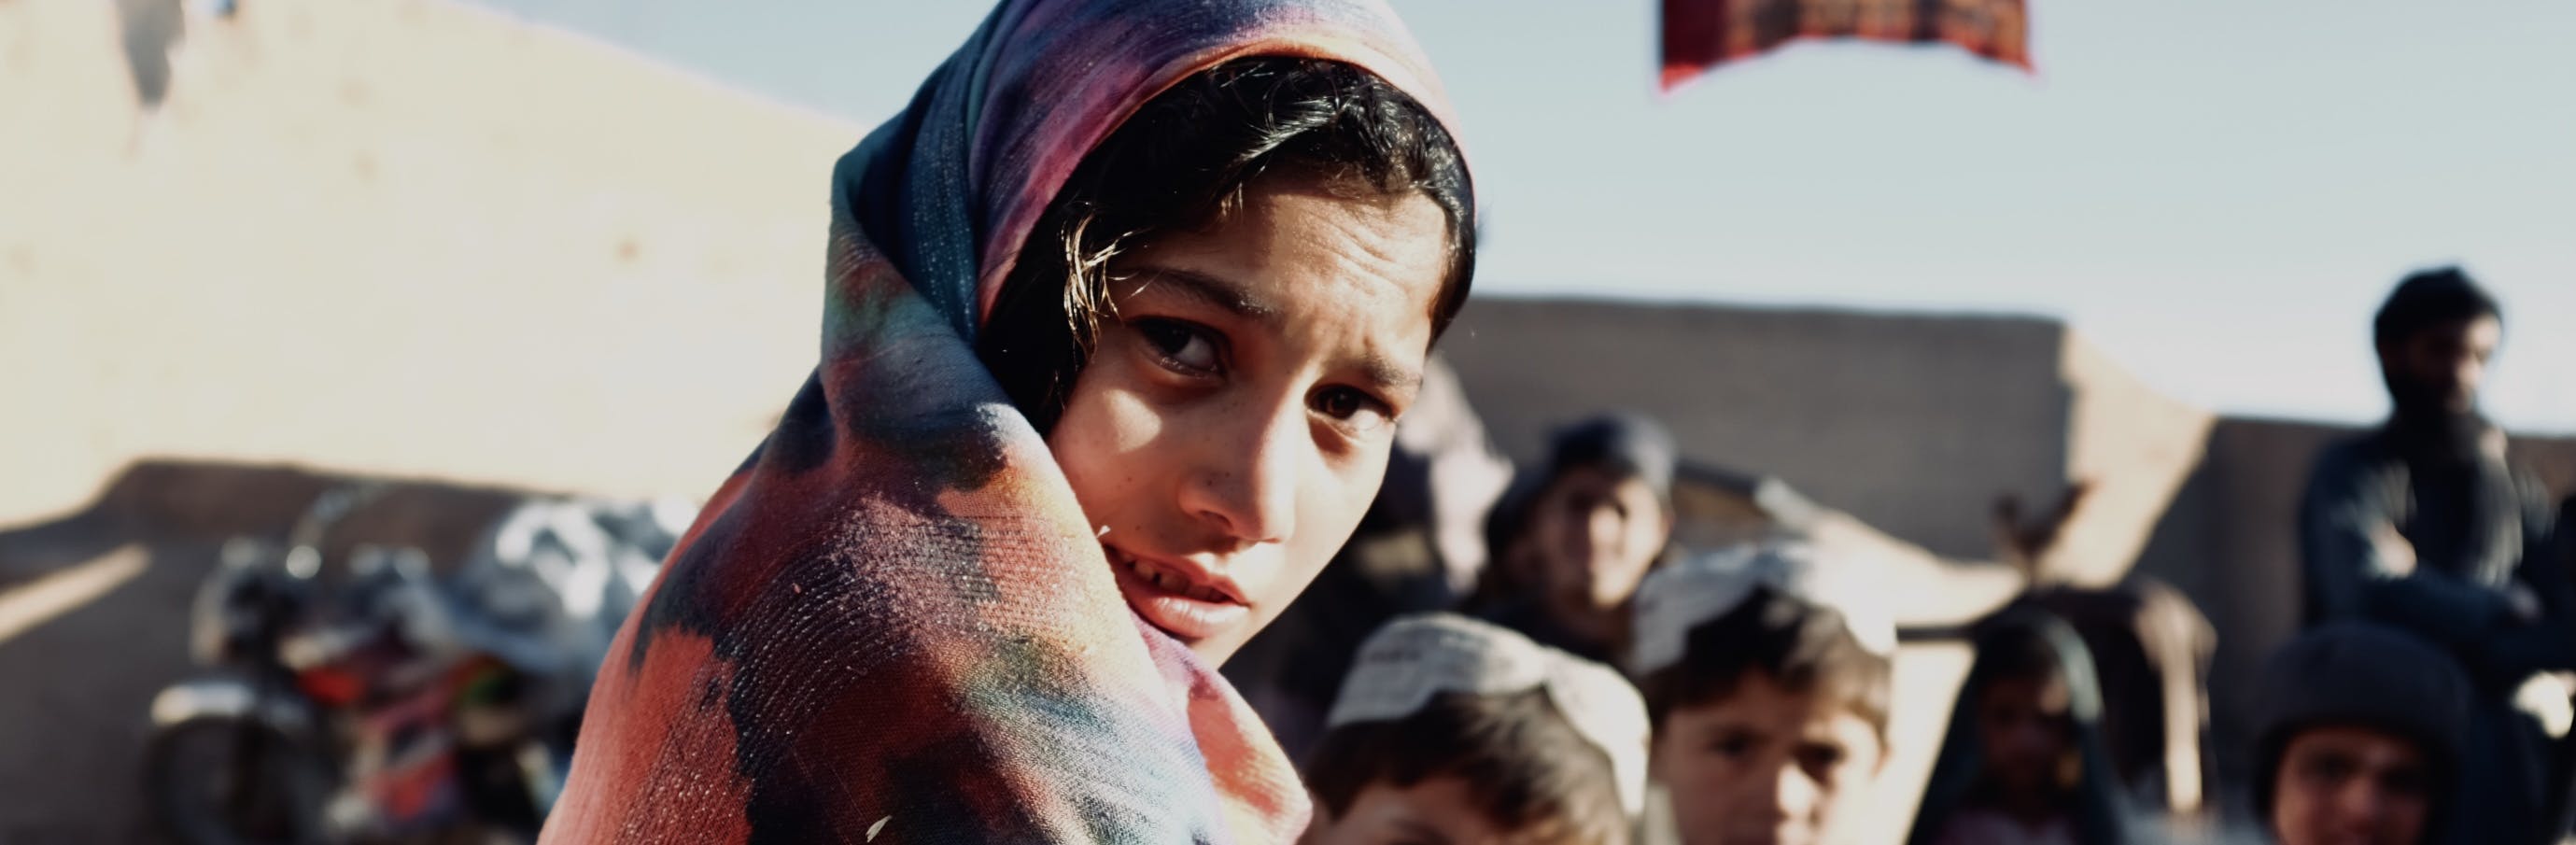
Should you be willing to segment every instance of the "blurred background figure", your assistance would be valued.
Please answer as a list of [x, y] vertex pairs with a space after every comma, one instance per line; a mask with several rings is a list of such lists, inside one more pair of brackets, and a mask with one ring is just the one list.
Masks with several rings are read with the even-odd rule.
[[1500, 536], [1506, 549], [1488, 575], [1493, 584], [1483, 590], [1484, 617], [1546, 644], [1596, 661], [1615, 662], [1626, 641], [1630, 603], [1640, 581], [1665, 557], [1675, 524], [1671, 490], [1680, 455], [1672, 435], [1658, 422], [1637, 413], [1613, 413], [1573, 423], [1554, 435], [1549, 457], [1524, 494], [1526, 498], [1500, 515], [1507, 522], [1487, 536]]
[[1312, 825], [1300, 841], [1309, 845], [1367, 845], [1392, 842], [1514, 843], [1626, 844], [1645, 794], [1647, 719], [1637, 692], [1616, 670], [1536, 644], [1510, 631], [1452, 613], [1402, 617], [1375, 631], [1363, 645], [1330, 715], [1329, 729], [1302, 773], [1318, 807]]
[[[2336, 442], [2318, 455], [2302, 506], [2299, 531], [2309, 623], [2369, 619], [2402, 628], [2443, 647], [2467, 670], [2478, 692], [2463, 811], [2450, 818], [2461, 841], [2524, 843], [2556, 841], [2565, 821], [2554, 817], [2568, 784], [2554, 781], [2548, 729], [2516, 707], [2516, 695], [2542, 671], [2576, 669], [2576, 585], [2550, 555], [2553, 518], [2546, 488], [2530, 470], [2510, 463], [2504, 434], [2479, 412], [2478, 390], [2504, 336], [2501, 310], [2493, 298], [2455, 267], [2410, 274], [2392, 291], [2374, 319], [2372, 335], [2393, 410], [2378, 430]], [[2562, 683], [2550, 694], [2563, 710], [2569, 692]]]
[[2263, 710], [2257, 744], [2252, 808], [2277, 845], [2421, 845], [2438, 842], [2488, 841], [2442, 836], [2444, 817], [2469, 810], [2475, 801], [2459, 792], [2470, 711], [2469, 686], [2449, 657], [2409, 634], [2364, 623], [2340, 622], [2317, 627], [2282, 647], [2268, 662], [2260, 693]]
[[2087, 651], [2073, 630], [2045, 612], [2021, 608], [1980, 623], [1975, 639], [1975, 662], [1952, 710], [1951, 724], [1908, 840], [1915, 845], [2110, 845], [2129, 841], [2119, 785], [2100, 737], [2101, 698]]

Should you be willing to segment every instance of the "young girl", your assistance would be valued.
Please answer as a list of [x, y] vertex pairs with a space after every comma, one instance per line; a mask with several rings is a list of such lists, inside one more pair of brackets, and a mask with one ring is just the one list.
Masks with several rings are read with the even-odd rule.
[[1466, 295], [1474, 247], [1471, 187], [1427, 68], [1390, 12], [1372, 0], [1006, 0], [901, 113], [862, 142], [836, 169], [821, 362], [767, 440], [713, 498], [603, 666], [550, 842], [1289, 841], [1307, 821], [1305, 792], [1265, 731], [1212, 669], [1296, 595], [1352, 531], [1383, 473], [1394, 421], [1412, 402], [1430, 346]]
[[2119, 789], [2099, 737], [2100, 695], [2083, 641], [2059, 619], [2031, 608], [2010, 607], [1978, 625], [1974, 660], [1953, 712], [1952, 722], [1908, 840], [1916, 845], [2118, 845], [2127, 839]]

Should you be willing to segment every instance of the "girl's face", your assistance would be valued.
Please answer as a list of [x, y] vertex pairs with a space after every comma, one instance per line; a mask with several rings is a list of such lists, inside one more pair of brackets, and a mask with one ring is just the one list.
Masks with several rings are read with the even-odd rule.
[[1099, 537], [1129, 607], [1212, 664], [1221, 662], [1283, 610], [1345, 542], [1376, 493], [1387, 463], [1395, 419], [1415, 400], [1433, 333], [1430, 314], [1450, 264], [1445, 213], [1424, 194], [1359, 200], [1336, 195], [1310, 180], [1272, 176], [1247, 185], [1241, 208], [1200, 231], [1167, 233], [1113, 261], [1108, 313], [1049, 444]]
[[1976, 710], [1986, 774], [2011, 798], [2026, 801], [2041, 801], [2060, 790], [2074, 749], [2070, 691], [2061, 676], [1995, 678], [1977, 696]]

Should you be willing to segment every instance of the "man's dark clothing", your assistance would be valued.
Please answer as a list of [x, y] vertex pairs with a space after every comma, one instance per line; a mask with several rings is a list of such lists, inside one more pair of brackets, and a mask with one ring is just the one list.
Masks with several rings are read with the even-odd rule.
[[[2539, 481], [2433, 425], [2409, 426], [2394, 422], [2382, 429], [2331, 445], [2317, 458], [2302, 507], [2300, 536], [2305, 582], [2305, 616], [2310, 624], [2345, 618], [2369, 619], [2399, 626], [2442, 645], [2461, 658], [2481, 685], [2518, 683], [2531, 672], [2565, 663], [2532, 620], [2559, 617], [2576, 607], [2564, 574], [2547, 563], [2553, 514]], [[2413, 564], [2391, 559], [2374, 535], [2384, 529], [2413, 549]]]
[[2576, 667], [2576, 592], [2549, 553], [2553, 517], [2544, 490], [2534, 477], [2478, 445], [2488, 427], [2473, 415], [2435, 416], [2417, 423], [2402, 416], [2379, 430], [2329, 446], [2317, 459], [2301, 510], [2300, 534], [2307, 624], [2353, 619], [2393, 625], [2441, 646], [2461, 663], [2476, 690], [2462, 791], [2466, 806], [2454, 817], [2457, 841], [2520, 843], [2544, 839], [2546, 740], [2538, 725], [2510, 703], [2516, 688], [2535, 672]]

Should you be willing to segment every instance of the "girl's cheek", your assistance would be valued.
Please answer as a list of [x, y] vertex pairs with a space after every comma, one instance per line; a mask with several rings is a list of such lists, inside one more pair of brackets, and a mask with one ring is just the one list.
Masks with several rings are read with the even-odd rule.
[[1149, 450], [1170, 426], [1173, 409], [1158, 399], [1151, 385], [1139, 383], [1132, 372], [1114, 374], [1126, 378], [1106, 379], [1100, 395], [1092, 397], [1099, 411], [1098, 430], [1092, 433], [1095, 444], [1112, 454], [1127, 455], [1142, 453], [1149, 457], [1160, 450]]

